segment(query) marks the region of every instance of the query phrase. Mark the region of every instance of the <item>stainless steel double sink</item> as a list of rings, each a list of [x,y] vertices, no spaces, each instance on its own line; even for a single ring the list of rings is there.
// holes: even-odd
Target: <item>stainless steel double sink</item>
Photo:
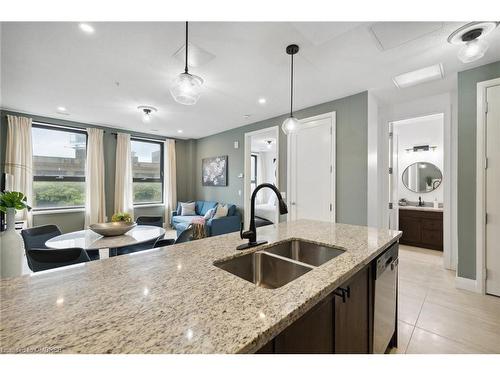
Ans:
[[[292,239],[287,241],[281,242],[258,251],[224,261],[215,262],[214,265],[243,279],[253,283],[258,286],[270,289],[276,289],[292,281],[317,267],[342,254],[344,250],[332,247],[321,246],[311,242],[296,239]]]

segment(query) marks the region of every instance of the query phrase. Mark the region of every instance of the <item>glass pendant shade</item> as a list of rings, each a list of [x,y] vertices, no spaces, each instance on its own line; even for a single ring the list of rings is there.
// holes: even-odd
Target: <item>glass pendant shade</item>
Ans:
[[[202,92],[203,78],[187,73],[180,73],[174,80],[171,85],[170,90],[171,94],[176,102],[186,105],[194,105],[198,100]]]
[[[483,57],[489,46],[487,42],[483,40],[477,39],[469,41],[459,50],[458,54],[458,58],[464,63],[469,63],[477,60]]]
[[[282,130],[286,135],[295,133],[298,131],[300,124],[299,120],[293,116],[289,116],[283,123],[282,126]]]

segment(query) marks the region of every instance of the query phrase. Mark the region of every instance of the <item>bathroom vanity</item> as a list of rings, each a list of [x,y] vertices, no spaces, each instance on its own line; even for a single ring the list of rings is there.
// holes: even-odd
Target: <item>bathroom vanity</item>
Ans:
[[[441,208],[410,206],[399,206],[399,230],[403,232],[400,242],[402,244],[443,251],[443,209]]]

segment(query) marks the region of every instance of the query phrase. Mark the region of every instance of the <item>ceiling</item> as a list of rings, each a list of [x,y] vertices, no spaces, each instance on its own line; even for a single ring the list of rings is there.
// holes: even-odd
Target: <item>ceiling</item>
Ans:
[[[489,35],[490,48],[484,58],[471,64],[463,64],[456,57],[458,47],[446,42],[448,35],[464,23],[423,22],[419,23],[308,22],[302,23],[270,22],[194,22],[190,24],[190,40],[205,58],[189,71],[204,78],[205,88],[199,102],[192,107],[175,103],[169,92],[170,81],[183,70],[182,60],[174,56],[184,44],[184,24],[180,22],[92,23],[96,31],[91,36],[82,32],[77,23],[61,22],[15,22],[1,24],[1,88],[2,108],[45,116],[177,137],[198,138],[286,113],[289,108],[289,56],[285,54],[285,47],[292,42],[301,46],[295,61],[295,108],[299,109],[370,89],[382,102],[392,103],[448,91],[456,87],[456,72],[500,59],[500,27]],[[445,79],[405,89],[397,89],[392,82],[393,76],[441,62],[445,72]],[[159,108],[150,124],[142,124],[138,105],[149,105]],[[57,113],[57,106],[65,106],[68,114]],[[266,105],[258,104],[259,97],[267,98]]]

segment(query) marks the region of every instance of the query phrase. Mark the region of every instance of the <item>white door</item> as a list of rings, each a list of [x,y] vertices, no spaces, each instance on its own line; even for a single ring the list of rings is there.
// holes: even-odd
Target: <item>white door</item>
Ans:
[[[486,267],[487,271],[486,284],[486,293],[500,296],[500,146],[500,85],[487,88],[486,95],[487,97],[488,109],[486,116],[486,154],[488,165],[486,172],[486,211],[487,215],[486,230]]]
[[[335,112],[324,115],[318,116],[300,121],[302,125],[298,132],[290,136],[289,141],[290,179],[289,201],[292,220],[307,219],[335,222]]]

